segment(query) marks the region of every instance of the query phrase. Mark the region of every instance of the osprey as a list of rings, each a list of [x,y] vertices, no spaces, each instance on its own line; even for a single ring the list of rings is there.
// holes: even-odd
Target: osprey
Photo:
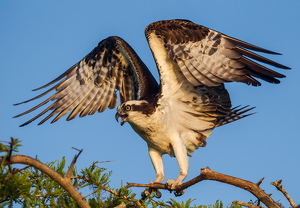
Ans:
[[[155,22],[147,26],[145,34],[157,66],[160,77],[159,85],[149,70],[136,53],[122,38],[115,36],[102,40],[88,55],[57,78],[36,90],[44,88],[58,82],[44,93],[22,103],[28,102],[41,97],[54,90],[57,92],[35,107],[14,117],[21,116],[35,110],[49,102],[54,101],[45,110],[21,126],[26,125],[48,112],[53,111],[38,124],[40,125],[58,113],[51,123],[70,113],[66,120],[74,119],[78,115],[82,117],[104,111],[108,108],[112,109],[116,107],[118,102],[117,90],[122,103],[117,108],[116,119],[121,118],[121,126],[127,121],[138,135],[145,140],[148,146],[149,154],[156,173],[156,178],[153,182],[162,182],[165,178],[162,158],[162,154],[168,154],[172,157],[176,157],[180,170],[178,178],[174,180],[167,180],[167,184],[173,189],[180,185],[187,175],[189,167],[188,158],[195,149],[206,146],[206,140],[211,134],[214,128],[250,115],[245,113],[253,108],[232,108],[229,95],[224,86],[224,82],[240,82],[255,86],[262,85],[256,78],[275,84],[280,82],[277,78],[286,77],[256,62],[256,61],[280,68],[289,69],[289,68],[250,51],[256,51],[271,54],[279,54],[247,43],[187,20],[167,20]]]

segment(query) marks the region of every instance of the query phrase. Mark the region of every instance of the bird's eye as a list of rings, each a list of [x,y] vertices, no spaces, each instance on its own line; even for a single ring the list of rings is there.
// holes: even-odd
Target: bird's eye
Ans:
[[[130,105],[126,105],[125,108],[126,111],[130,111],[131,110],[131,106]]]

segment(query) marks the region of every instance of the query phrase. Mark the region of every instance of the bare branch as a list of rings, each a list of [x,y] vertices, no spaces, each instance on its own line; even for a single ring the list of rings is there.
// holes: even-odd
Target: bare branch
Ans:
[[[10,139],[11,139],[9,151],[8,155],[6,159],[6,160],[10,161],[12,155],[13,145],[14,140],[12,136]],[[12,172],[11,164],[9,164],[8,167],[10,172]]]
[[[96,161],[95,164],[100,163],[114,162],[116,160],[111,160],[107,161]]]
[[[14,141],[13,137],[9,138],[11,139],[10,146],[9,154],[8,155],[7,160],[11,160],[10,159],[12,155],[13,145]]]
[[[280,206],[267,194],[261,189],[260,189],[258,185],[248,181],[234,177],[223,174],[213,171],[208,167],[206,168],[202,168],[201,170],[201,174],[193,179],[189,181],[178,186],[177,187],[174,191],[179,192],[201,181],[206,180],[211,180],[218,181],[220,182],[229,184],[243,189],[251,193],[267,206],[267,207],[272,208],[280,208]],[[130,187],[134,186],[141,187],[148,187],[156,189],[169,189],[166,185],[166,184],[159,183],[147,184],[140,184],[126,183],[129,184],[125,187]]]
[[[260,178],[260,181],[255,184],[258,186],[260,186],[264,179],[264,176],[261,180]]]
[[[83,151],[82,150],[81,148],[81,150],[74,147],[71,148],[74,149],[78,151],[79,152]]]
[[[231,203],[238,203],[239,205],[251,208],[260,208],[260,206],[258,206],[244,202],[240,201],[234,201]]]
[[[70,178],[72,174],[73,168],[77,160],[77,159],[81,153],[82,153],[83,149],[80,150],[73,147],[72,148],[79,151],[80,152],[76,155],[74,157],[69,167],[65,177],[69,179],[70,179]]]
[[[249,181],[230,176],[215,172],[211,170],[208,167],[204,169],[201,169],[201,175],[207,180],[213,180],[232,185],[241,188],[250,192],[268,207],[271,208],[280,208],[280,206],[269,196],[261,189],[255,184]]]
[[[127,182],[127,184],[126,188],[135,187],[147,187],[157,189],[167,189],[166,184],[162,183],[154,182],[150,184],[145,184],[131,183]]]
[[[290,203],[290,205],[294,208],[298,207],[297,206],[291,198],[286,191],[282,186],[281,182],[283,181],[281,180],[273,182],[270,183],[270,184],[275,186],[277,189],[278,190],[283,193],[283,194],[287,199]]]

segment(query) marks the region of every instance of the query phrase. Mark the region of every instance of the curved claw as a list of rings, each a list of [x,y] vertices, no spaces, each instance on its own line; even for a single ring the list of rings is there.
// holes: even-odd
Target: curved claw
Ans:
[[[155,189],[154,191],[156,192],[155,195],[156,198],[161,198],[162,195],[159,189]]]
[[[182,196],[185,192],[185,190],[181,190],[179,191],[175,191],[174,194],[176,197]]]
[[[142,199],[144,199],[150,195],[151,193],[149,189],[150,188],[146,188],[142,193],[141,191],[141,195]]]
[[[142,199],[144,199],[150,195],[154,190],[155,194],[156,199],[157,198],[161,198],[162,195],[160,191],[158,190],[160,189],[146,188],[141,194]]]
[[[157,198],[161,198],[162,195],[159,189],[151,188],[147,187],[141,194],[143,200],[144,199],[150,195],[154,190],[155,193],[155,197]],[[151,181],[150,180],[150,184],[152,184],[155,182]]]
[[[185,190],[183,190],[177,191],[176,189],[180,184],[181,186],[182,182],[178,182],[177,180],[173,180],[169,179],[170,180],[167,180],[166,184],[167,188],[170,192],[174,191],[174,194],[176,197],[181,196],[185,193]]]

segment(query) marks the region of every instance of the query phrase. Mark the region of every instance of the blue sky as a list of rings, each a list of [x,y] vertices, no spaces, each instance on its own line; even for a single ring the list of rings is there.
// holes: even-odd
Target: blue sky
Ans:
[[[115,110],[109,110],[104,113],[73,120],[69,122],[61,119],[53,125],[48,122],[38,127],[36,121],[22,128],[17,126],[33,117],[35,113],[16,119],[12,117],[32,107],[42,100],[15,107],[12,104],[26,100],[39,94],[31,90],[51,81],[86,55],[103,39],[111,35],[117,35],[126,40],[136,51],[158,80],[156,66],[144,35],[144,28],[152,22],[164,19],[187,19],[245,41],[283,54],[282,56],[266,56],[293,69],[291,70],[275,69],[287,76],[279,85],[263,83],[261,87],[251,87],[244,84],[230,83],[227,88],[231,96],[233,106],[240,105],[256,106],[255,114],[249,117],[217,129],[207,141],[207,146],[196,151],[190,161],[190,169],[186,181],[198,175],[202,167],[209,166],[212,170],[256,182],[265,177],[262,187],[268,193],[273,193],[272,197],[287,206],[289,202],[269,183],[282,178],[284,187],[295,201],[299,204],[300,168],[299,161],[300,155],[299,110],[300,101],[298,79],[300,62],[299,57],[300,1],[142,1],[7,1],[0,2],[0,44],[1,76],[0,89],[1,93],[0,112],[1,140],[8,140],[11,136],[21,139],[23,145],[20,149],[20,154],[28,155],[33,157],[38,156],[42,162],[49,162],[66,156],[69,163],[77,152],[70,147],[84,149],[76,164],[79,169],[88,166],[94,161],[116,160],[102,165],[113,172],[111,187],[119,187],[121,182],[147,183],[155,178],[155,173],[149,158],[146,143],[126,124],[121,127],[114,119]],[[179,202],[192,198],[196,204],[210,204],[219,199],[226,205],[235,200],[248,201],[255,198],[250,193],[228,185],[210,181],[204,181],[188,189],[182,197],[176,198]],[[166,155],[164,159],[166,179],[175,179],[179,172],[176,160]],[[166,191],[161,191],[164,198],[175,197]],[[134,188],[135,192],[140,193],[142,188]]]

